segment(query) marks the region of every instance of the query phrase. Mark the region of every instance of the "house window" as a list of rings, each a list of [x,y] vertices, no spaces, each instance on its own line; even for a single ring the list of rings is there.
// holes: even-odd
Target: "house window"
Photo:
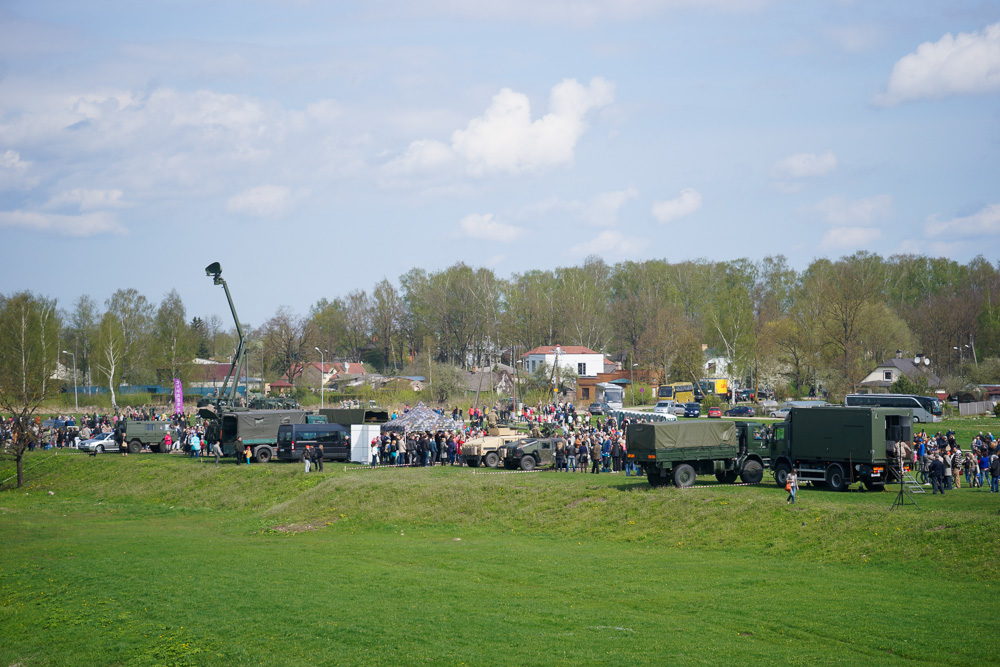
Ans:
[[[577,366],[577,374],[580,376],[584,376],[587,374],[586,371],[586,363],[578,363]]]
[[[585,400],[589,400],[590,398],[590,391],[589,387],[583,387],[582,390],[582,399]]]
[[[892,382],[893,381],[892,372],[891,370],[887,370],[883,371],[883,377],[884,381]]]

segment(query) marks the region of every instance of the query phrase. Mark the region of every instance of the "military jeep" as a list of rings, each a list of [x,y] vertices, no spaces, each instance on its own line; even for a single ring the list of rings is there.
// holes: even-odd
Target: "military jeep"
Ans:
[[[505,468],[510,470],[519,469],[529,471],[541,466],[549,466],[554,464],[558,444],[562,443],[563,447],[567,447],[567,441],[563,438],[552,437],[542,438],[527,438],[505,445],[503,449],[503,463]]]

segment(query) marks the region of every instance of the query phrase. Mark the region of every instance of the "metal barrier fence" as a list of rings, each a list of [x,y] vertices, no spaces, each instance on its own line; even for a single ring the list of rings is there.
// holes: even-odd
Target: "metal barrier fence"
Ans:
[[[995,402],[993,401],[979,401],[981,402],[961,403],[959,405],[959,412],[961,416],[965,416],[987,414],[991,414],[994,408]]]

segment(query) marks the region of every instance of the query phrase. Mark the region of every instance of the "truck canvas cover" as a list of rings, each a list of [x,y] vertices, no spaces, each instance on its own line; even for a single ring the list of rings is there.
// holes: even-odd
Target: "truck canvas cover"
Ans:
[[[738,446],[738,434],[735,422],[719,421],[680,422],[657,424],[633,424],[628,427],[627,446],[629,453],[634,454],[636,462],[648,460],[648,456],[655,453],[657,460],[678,458],[687,458],[687,451],[698,450],[699,457],[709,453],[702,450],[717,448],[723,457],[734,456]]]

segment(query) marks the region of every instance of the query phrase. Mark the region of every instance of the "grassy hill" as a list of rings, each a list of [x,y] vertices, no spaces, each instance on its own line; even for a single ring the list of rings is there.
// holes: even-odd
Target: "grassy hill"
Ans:
[[[1000,568],[1000,495],[965,489],[943,496],[918,495],[919,504],[890,511],[894,493],[836,493],[804,487],[794,508],[774,484],[720,487],[704,478],[693,490],[653,489],[642,478],[557,473],[473,474],[469,469],[371,469],[329,464],[322,475],[284,464],[220,467],[173,455],[106,456],[37,452],[28,457],[28,488],[0,492],[0,534],[6,555],[0,564],[0,625],[6,629],[0,664],[232,665],[373,664],[662,664],[666,659],[684,663],[967,664],[992,660],[989,643],[963,641],[958,634],[926,632],[943,618],[977,620]]]

